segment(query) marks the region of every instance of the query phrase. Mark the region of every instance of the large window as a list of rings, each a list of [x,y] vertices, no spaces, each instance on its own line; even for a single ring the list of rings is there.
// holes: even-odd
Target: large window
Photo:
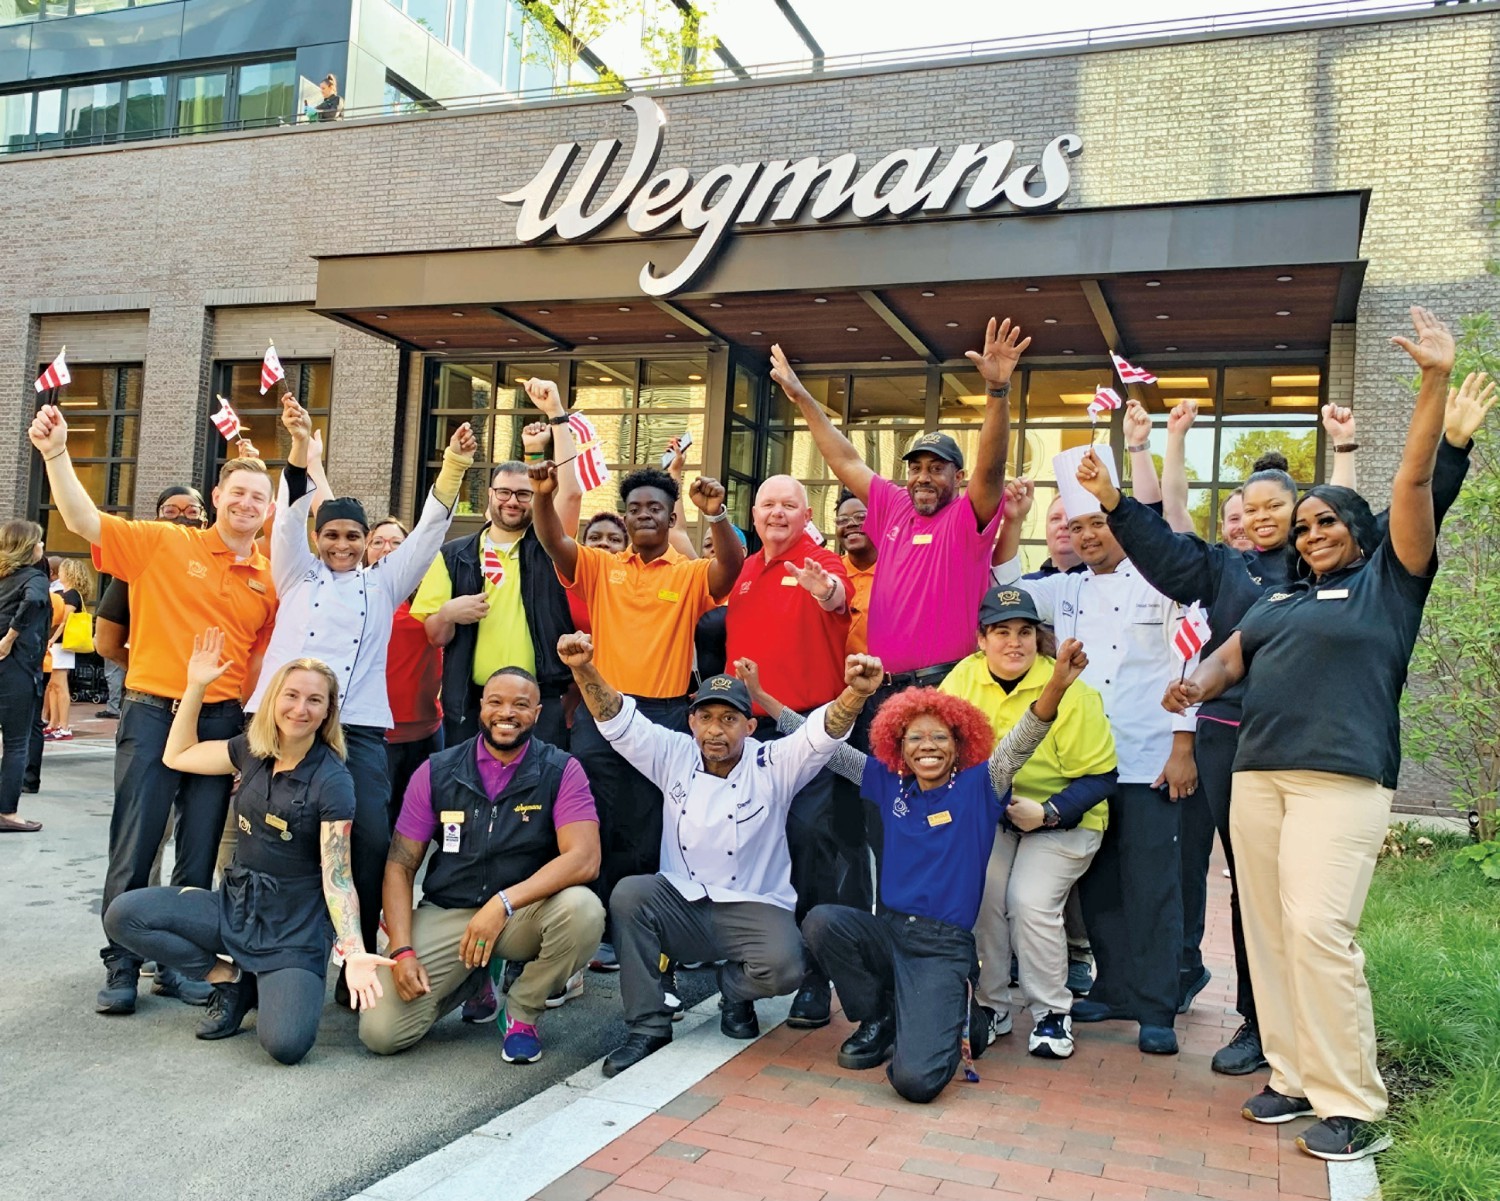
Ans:
[[[0,0],[0,25],[32,22],[78,15],[86,15],[170,2],[170,0]]]
[[[238,101],[237,120],[241,127],[273,125],[295,110],[297,95],[297,73],[294,61],[288,60],[280,62],[248,64],[238,69],[237,91]]]
[[[260,363],[255,362],[218,362],[213,372],[215,393],[228,399],[245,429],[243,436],[251,441],[261,457],[273,471],[285,465],[290,441],[280,420],[282,411],[278,399],[284,388],[279,383],[263,396],[260,392]],[[327,462],[332,368],[328,360],[283,361],[286,386],[309,412],[314,430],[322,434]],[[211,488],[225,459],[238,453],[227,444],[210,422],[206,427],[211,449],[206,457],[209,467],[207,485]],[[210,411],[217,411],[218,405],[214,400]]]
[[[479,445],[475,466],[485,468],[468,474],[456,511],[461,515],[482,516],[486,506],[489,467],[501,462],[523,459],[521,432],[527,424],[542,418],[526,397],[523,382],[533,376],[557,381],[571,411],[583,412],[593,424],[614,479],[584,497],[583,515],[618,508],[617,477],[638,465],[658,465],[670,439],[690,431],[694,442],[685,457],[684,488],[688,488],[701,470],[707,406],[706,359],[695,357],[665,360],[609,359],[553,359],[518,362],[439,362],[430,365],[427,383],[428,421],[424,441],[424,487],[430,487],[441,464],[442,452],[454,430],[466,420],[472,425]]]
[[[68,448],[80,481],[101,510],[129,516],[135,497],[135,477],[142,388],[142,369],[139,365],[100,367],[70,365],[72,382],[60,391],[57,402],[68,425]],[[68,531],[56,511],[38,460],[36,469],[39,475],[37,517],[46,531],[46,545],[51,553],[79,555],[88,553],[88,543]]]

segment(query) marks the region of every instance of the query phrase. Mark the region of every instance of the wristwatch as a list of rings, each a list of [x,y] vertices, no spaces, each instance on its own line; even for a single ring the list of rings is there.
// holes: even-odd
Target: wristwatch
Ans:
[[[566,412],[561,414],[549,417],[546,422],[550,425],[555,426],[567,425],[570,419]]]
[[[1045,828],[1055,828],[1060,825],[1061,821],[1060,815],[1055,805],[1050,800],[1043,803],[1042,807],[1045,815],[1043,824]]]

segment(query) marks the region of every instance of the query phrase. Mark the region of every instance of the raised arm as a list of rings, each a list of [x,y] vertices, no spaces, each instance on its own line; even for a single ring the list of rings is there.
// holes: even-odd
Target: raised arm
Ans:
[[[554,498],[558,488],[559,472],[555,463],[549,460],[528,465],[528,474],[533,490],[532,523],[539,541],[553,562],[564,584],[571,586],[575,578],[579,550],[577,542],[565,532]]]
[[[290,440],[287,462],[279,482],[276,508],[272,523],[271,564],[276,591],[283,596],[318,562],[308,542],[307,521],[314,494],[309,491],[310,473],[308,469],[312,429],[310,416],[291,393],[281,396],[283,408],[281,420]]]
[[[1034,504],[1034,482],[1027,478],[1021,477],[1006,482],[1004,494],[1004,514],[991,559],[992,568],[998,568],[1019,556],[1025,520]]]
[[[577,632],[562,636],[556,649],[563,663],[569,667],[578,686],[584,702],[596,722],[606,721],[618,715],[623,707],[623,696],[605,681],[593,662],[592,636]]]
[[[687,559],[695,559],[700,556],[689,532],[682,485],[685,463],[685,459],[681,449],[681,438],[674,436],[667,445],[671,455],[666,471],[678,486],[679,493],[673,509],[674,520],[669,532],[669,544]]]
[[[1358,449],[1355,418],[1350,408],[1329,403],[1322,406],[1321,421],[1328,443],[1333,449],[1333,462],[1330,483],[1356,490],[1356,453]]]
[[[1455,355],[1454,339],[1445,325],[1426,309],[1415,305],[1411,310],[1416,338],[1396,337],[1392,341],[1408,353],[1421,371],[1421,381],[1402,456],[1392,488],[1389,535],[1394,553],[1409,573],[1415,576],[1425,575],[1430,567],[1436,541],[1436,518],[1431,487],[1438,443],[1442,436],[1446,403]]]
[[[772,344],[770,377],[780,386],[808,423],[816,448],[836,478],[862,502],[867,502],[874,471],[864,462],[851,442],[836,428],[823,409],[800,382],[779,344]]]
[[[1160,486],[1163,507],[1162,515],[1171,529],[1180,533],[1192,532],[1194,528],[1189,509],[1189,491],[1186,467],[1186,436],[1196,419],[1198,411],[1196,401],[1184,400],[1177,405],[1168,413],[1166,447],[1163,459]]]
[[[414,593],[439,554],[442,542],[452,523],[452,509],[461,488],[464,474],[472,465],[477,442],[468,423],[464,423],[454,432],[444,453],[443,464],[429,499],[424,504],[416,525],[401,545],[377,563],[373,575],[396,604]]]
[[[524,389],[529,399],[545,417],[551,444],[550,456],[553,462],[563,463],[575,457],[577,447],[571,425],[565,420],[566,410],[555,382],[538,378],[525,380]],[[570,469],[560,474],[559,485],[553,504],[565,532],[572,538],[577,536],[583,493],[576,468],[569,464]],[[530,464],[531,446],[526,444],[526,432],[523,430],[523,445]],[[549,457],[543,445],[543,459]]]
[[[766,692],[761,685],[757,662],[747,658],[741,658],[732,665],[735,673],[746,685],[753,702],[764,710],[782,734],[789,735],[804,725],[807,719]],[[846,742],[840,742],[827,765],[832,771],[856,784],[862,783],[867,756]]]
[[[1021,719],[998,744],[989,760],[990,782],[997,796],[1004,797],[1016,775],[1040,744],[1056,719],[1063,695],[1082,673],[1088,662],[1081,643],[1075,639],[1066,639],[1059,648],[1053,671],[1037,700],[1024,712]],[[1041,806],[1033,802],[1018,802],[1013,800],[1006,813],[1020,829],[1035,829],[1044,822],[1040,816],[1033,822],[1029,813],[1018,809],[1018,804],[1031,804],[1040,812]],[[1023,822],[1014,821],[1018,815]]]
[[[1163,503],[1164,491],[1158,478],[1150,447],[1152,424],[1151,418],[1139,400],[1131,399],[1126,406],[1123,419],[1126,448],[1131,464],[1132,493],[1138,502],[1149,505]]]
[[[745,548],[731,530],[723,530],[723,537],[714,537],[714,553],[708,576],[710,592],[716,601],[724,599],[735,585],[743,565]],[[717,525],[727,524],[726,505],[727,490],[718,480],[699,475],[690,489],[690,498],[696,508]]]
[[[1002,503],[1009,435],[1010,410],[1009,405],[1010,382],[1015,366],[1031,341],[1030,337],[1022,338],[1020,327],[1007,318],[999,324],[993,316],[987,324],[983,350],[964,352],[985,380],[987,397],[986,409],[979,436],[973,469],[969,474],[967,494],[981,530],[992,519]]]
[[[374,969],[378,966],[394,967],[395,960],[366,952],[361,935],[359,901],[352,878],[350,846],[352,820],[324,821],[320,824],[320,850],[325,903],[336,932],[336,948],[345,960],[345,979],[350,995],[350,1008],[356,1010],[371,1008],[384,993]],[[341,773],[335,786],[348,789],[348,807],[352,809],[354,801],[352,779]]]
[[[51,499],[68,530],[92,544],[98,544],[101,538],[100,512],[77,476],[67,448],[67,425],[59,409],[52,405],[44,405],[37,412],[28,430],[29,439],[43,459]]]
[[[193,652],[188,662],[186,687],[175,711],[162,757],[162,764],[172,770],[201,775],[231,775],[235,770],[225,739],[199,742],[197,728],[206,689],[232,665],[229,661],[221,661],[224,643],[223,631],[211,626],[202,635],[195,635]]]

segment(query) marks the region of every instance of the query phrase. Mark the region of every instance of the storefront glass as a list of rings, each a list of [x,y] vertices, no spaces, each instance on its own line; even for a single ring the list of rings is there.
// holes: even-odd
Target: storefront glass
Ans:
[[[134,502],[135,476],[143,373],[140,365],[104,367],[70,364],[72,382],[60,392],[57,402],[68,424],[68,449],[80,480],[100,510],[129,516]],[[46,531],[46,544],[50,554],[87,555],[87,542],[68,531],[50,501],[50,492],[42,476],[38,519]]]

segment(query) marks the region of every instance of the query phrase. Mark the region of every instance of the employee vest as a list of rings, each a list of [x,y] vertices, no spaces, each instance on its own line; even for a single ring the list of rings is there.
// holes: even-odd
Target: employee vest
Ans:
[[[545,699],[560,697],[572,682],[571,672],[557,657],[556,648],[561,636],[574,631],[566,594],[552,563],[529,525],[519,544],[522,603],[534,653],[538,681]],[[472,694],[473,665],[478,633],[478,623],[456,625],[453,639],[445,649],[442,684],[442,701],[446,720],[453,728],[463,723],[478,705]],[[483,529],[476,534],[447,542],[441,550],[455,596],[483,594],[483,578],[480,565],[480,545],[484,535]]]
[[[431,854],[423,883],[424,900],[443,908],[478,908],[501,891],[526,879],[560,854],[552,815],[569,755],[533,738],[522,762],[503,791],[492,801],[484,789],[476,760],[477,737],[430,757],[431,806],[439,824],[436,849]],[[451,826],[458,824],[457,851],[443,849],[452,843]],[[451,820],[461,812],[462,822]]]

